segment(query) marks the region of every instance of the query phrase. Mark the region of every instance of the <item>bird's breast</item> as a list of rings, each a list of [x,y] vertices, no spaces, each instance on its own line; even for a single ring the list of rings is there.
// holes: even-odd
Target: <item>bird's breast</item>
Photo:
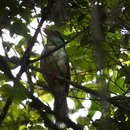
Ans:
[[[46,66],[48,65],[50,69],[50,72],[52,68],[52,71],[57,70],[61,71],[66,73],[67,69],[66,62],[67,57],[66,52],[64,48],[61,48],[59,49],[48,56],[47,56],[45,60],[44,59],[45,63],[43,63],[47,65]],[[56,46],[52,46],[48,45],[50,46],[46,46],[46,52],[48,52],[53,50],[57,47]]]

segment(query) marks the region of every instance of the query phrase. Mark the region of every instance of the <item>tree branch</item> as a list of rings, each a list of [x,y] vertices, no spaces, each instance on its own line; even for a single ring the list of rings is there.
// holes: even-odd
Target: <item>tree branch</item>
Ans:
[[[30,60],[30,63],[33,63],[43,59],[46,57],[47,57],[56,51],[63,47],[65,47],[65,45],[66,45],[70,42],[76,38],[83,32],[87,30],[89,28],[82,30],[81,31],[76,33],[75,35],[65,42],[65,44],[63,44],[57,47],[50,51],[46,53],[43,54],[45,55],[42,55],[39,57],[33,60]]]
[[[43,112],[44,109],[46,113],[52,114],[56,117],[58,118],[56,113],[53,113],[55,112],[51,110],[50,107],[49,107],[42,102],[37,98],[35,96],[34,97],[32,93],[27,90],[27,88],[26,88],[20,83],[18,79],[13,76],[10,70],[10,68],[2,56],[0,56],[0,62],[2,62],[2,64],[0,64],[0,68],[5,74],[9,79],[10,81],[11,79],[14,83],[14,87],[15,86],[22,88],[23,88],[24,91],[28,98],[32,99],[32,103],[31,103],[34,108],[39,111],[40,114],[41,112],[43,115],[40,115],[44,118],[43,119],[45,122],[50,121],[49,123],[51,123],[51,120],[48,119],[46,115],[47,114],[42,113]],[[78,130],[82,130],[82,126],[78,125],[73,122],[68,118],[64,119],[61,119],[61,121],[65,123],[67,126],[71,127],[75,130],[77,130],[78,127]],[[6,108],[9,108],[10,104],[7,102],[5,106],[6,109],[3,109],[4,112],[5,110],[4,115],[1,116],[4,118],[0,118],[3,120],[5,117],[8,109]],[[55,124],[51,124],[52,126],[53,128]],[[12,99],[11,102],[12,104]]]
[[[119,101],[112,100],[114,99],[106,96],[108,95],[103,96],[105,95],[97,91],[93,90],[88,87],[85,87],[73,81],[66,79],[65,78],[60,76],[56,76],[57,79],[60,80],[61,80],[67,83],[72,85],[73,87],[81,90],[94,96],[98,98],[97,100],[103,99],[108,102],[114,105],[115,106],[116,106],[122,110],[126,113],[130,115],[130,111],[129,107],[125,107],[123,103],[122,105]],[[42,74],[41,70],[35,67],[32,67],[31,65],[31,69],[33,69],[35,71],[41,72]],[[51,76],[51,73],[50,74]]]
[[[0,125],[1,127],[2,123],[4,120],[6,116],[10,106],[12,103],[12,99],[10,98],[8,98],[5,105],[2,110],[0,116]]]
[[[113,100],[113,98],[110,98],[106,96],[108,95],[104,96],[105,95],[101,93],[91,89],[83,86],[79,84],[72,81],[71,81],[59,76],[56,76],[57,79],[61,80],[70,84],[74,86],[72,87],[74,87],[83,91],[87,93],[89,93],[94,96],[99,97],[99,98],[104,100],[110,103],[119,108],[123,111],[129,115],[130,115],[130,111],[129,104],[127,107],[123,104],[118,101]]]
[[[77,83],[70,80],[64,78],[60,76],[56,76],[56,78],[70,84],[75,87],[75,88],[80,89],[88,93],[89,93],[94,96],[101,97],[99,93],[98,92],[87,87],[85,87]]]
[[[31,41],[28,42],[28,45],[21,60],[20,62],[21,64],[21,68],[18,74],[17,75],[18,80],[21,76],[22,74],[22,73],[26,71],[27,67],[29,64],[30,53],[31,53],[33,47],[35,42],[36,42],[37,37],[43,24],[46,19],[46,15],[45,17],[42,17],[37,28],[33,37],[32,37]]]

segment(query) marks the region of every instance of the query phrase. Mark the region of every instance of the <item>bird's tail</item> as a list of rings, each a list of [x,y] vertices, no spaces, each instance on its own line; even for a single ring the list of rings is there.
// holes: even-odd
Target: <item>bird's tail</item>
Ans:
[[[55,97],[54,107],[54,111],[58,118],[61,119],[65,119],[63,118],[67,117],[68,112],[68,108],[66,96],[60,95],[62,96],[58,95]]]

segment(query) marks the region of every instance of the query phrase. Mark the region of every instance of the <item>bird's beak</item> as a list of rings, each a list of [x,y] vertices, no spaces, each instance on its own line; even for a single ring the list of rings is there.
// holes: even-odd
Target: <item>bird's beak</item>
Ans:
[[[44,34],[43,34],[46,38],[48,36],[47,31],[49,31],[45,28],[43,28],[43,30]]]

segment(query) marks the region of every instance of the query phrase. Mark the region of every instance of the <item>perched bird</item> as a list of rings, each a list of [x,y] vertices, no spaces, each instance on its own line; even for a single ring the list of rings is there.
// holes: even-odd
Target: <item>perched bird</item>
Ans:
[[[69,64],[67,54],[65,48],[66,47],[63,47],[59,49],[51,54],[40,61],[41,62],[40,65],[42,73],[48,85],[50,91],[54,97],[54,111],[59,118],[64,118],[66,117],[68,112],[67,99],[66,99],[68,94],[69,88],[69,84],[56,78],[56,76],[61,76],[66,79],[70,79]],[[43,55],[47,53],[61,45],[65,44],[64,40],[59,32],[54,30],[44,29],[44,31],[47,36],[47,43],[45,46],[43,53]]]

